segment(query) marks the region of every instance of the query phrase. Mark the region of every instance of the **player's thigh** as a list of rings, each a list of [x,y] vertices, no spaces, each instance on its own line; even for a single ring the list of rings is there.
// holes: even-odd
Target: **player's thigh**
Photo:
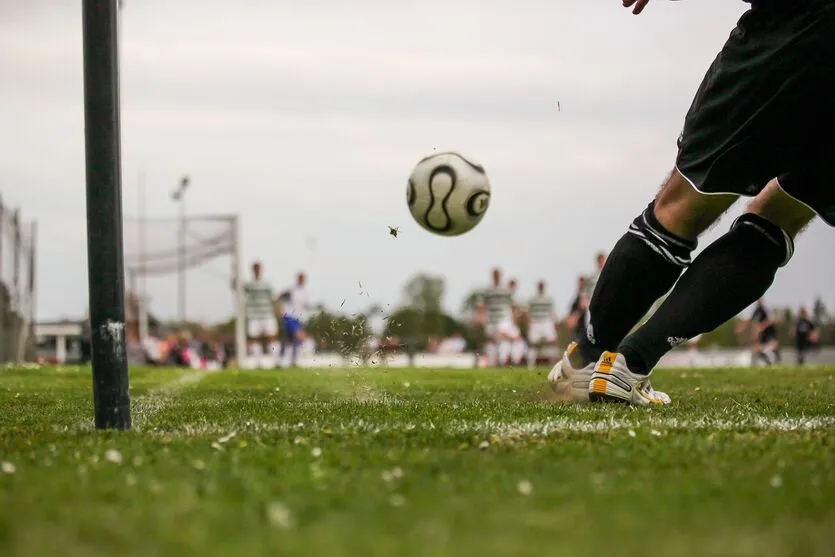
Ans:
[[[778,179],[774,179],[749,203],[747,211],[760,216],[779,226],[785,233],[794,238],[815,218],[816,214],[809,206],[801,202],[784,191]]]

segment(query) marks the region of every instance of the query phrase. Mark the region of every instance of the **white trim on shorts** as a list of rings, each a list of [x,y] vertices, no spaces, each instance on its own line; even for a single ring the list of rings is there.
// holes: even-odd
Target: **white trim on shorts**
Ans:
[[[735,196],[737,199],[745,195],[733,192],[708,192],[702,191],[696,183],[681,171],[677,164],[675,164],[674,168],[677,173],[684,178],[687,183],[698,193],[702,195],[709,196]],[[744,196],[747,197],[756,197],[754,196]]]
[[[697,193],[707,196],[713,196],[724,195],[740,197],[755,198],[759,195],[759,193],[755,195],[747,195],[730,192],[705,192],[699,189],[698,185],[680,170],[676,163],[673,167]],[[805,207],[815,214],[817,218],[819,218],[824,222],[828,222],[820,214],[818,211],[809,205],[786,191],[780,182],[779,177],[774,177],[773,179],[778,187],[784,194]],[[761,193],[765,188],[759,192]]]
[[[825,223],[826,222],[815,209],[799,199],[794,196],[790,194],[785,190],[780,182],[779,177],[775,177],[774,180],[778,187],[784,194],[798,203],[804,206],[811,211],[818,217],[822,219]]]

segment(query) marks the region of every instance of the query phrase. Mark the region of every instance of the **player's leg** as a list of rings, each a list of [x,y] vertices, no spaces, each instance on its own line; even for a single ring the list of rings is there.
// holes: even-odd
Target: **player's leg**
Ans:
[[[526,355],[527,365],[528,369],[533,369],[536,364],[538,359],[538,355],[541,349],[541,344],[534,341],[532,336],[529,336],[528,341],[528,350]]]
[[[538,363],[545,355],[552,352],[556,348],[557,338],[556,328],[553,323],[543,322],[538,324],[536,348],[534,354],[534,364]],[[548,365],[554,365],[553,356],[548,355]],[[546,349],[549,351],[546,354]]]
[[[756,340],[753,347],[753,364],[758,365],[760,361],[766,366],[770,365],[770,361],[766,353],[765,345],[765,341],[761,334],[759,335]]]
[[[548,364],[551,365],[555,364],[558,359],[557,355],[558,353],[558,335],[556,325],[553,323],[548,323],[548,333],[546,339],[546,345],[549,349]]]
[[[760,341],[757,344],[757,356],[763,361],[766,366],[771,366],[773,362],[769,348],[769,342],[767,337],[762,336]]]
[[[484,328],[485,343],[484,344],[484,350],[486,358],[486,367],[497,367],[498,359],[498,334],[494,325],[487,323]]]
[[[272,360],[274,369],[281,367],[282,354],[281,353],[281,345],[279,341],[279,330],[277,321],[275,317],[270,317],[263,320],[264,335],[266,338],[269,354]]]
[[[705,249],[682,276],[671,293],[646,323],[622,342],[616,354],[606,352],[590,384],[590,398],[605,400],[622,400],[640,404],[658,403],[641,390],[642,383],[661,358],[673,347],[699,334],[708,332],[735,316],[763,296],[772,283],[778,269],[787,264],[794,251],[794,239],[816,215],[811,209],[786,194],[774,179],[752,202],[747,212],[735,221],[728,232]]]
[[[296,328],[292,338],[291,357],[291,364],[293,367],[297,366],[299,354],[307,337],[306,333],[302,324],[298,319],[295,319]]]
[[[291,352],[290,353],[290,366],[294,368],[297,364],[297,359],[300,340],[301,323],[295,318],[289,315],[285,315],[283,318],[283,322],[287,336],[289,340]]]
[[[803,366],[805,362],[806,348],[805,343],[801,342],[795,342],[796,352],[796,361],[798,366]]]
[[[692,251],[696,248],[698,236],[714,223],[737,199],[737,195],[706,195],[696,190],[678,170],[674,170],[655,199],[634,221],[612,250],[605,264],[590,301],[587,333],[578,339],[579,349],[572,352],[572,366],[581,368],[596,360],[603,351],[612,351],[647,312],[655,301],[669,291],[684,269],[689,265]]]
[[[262,353],[263,355],[262,344],[262,332],[260,323],[258,319],[248,318],[247,324],[248,353],[252,367],[260,368]]]
[[[498,357],[498,346],[496,341],[493,337],[489,337],[485,342],[484,348],[485,352],[485,367],[497,367]]]
[[[527,363],[529,368],[535,367],[542,349],[544,338],[542,332],[542,327],[540,323],[534,322],[529,324],[528,333],[528,340]]]
[[[508,322],[499,323],[497,334],[498,339],[497,346],[497,366],[502,367],[509,364],[512,350],[513,336],[512,338],[511,331],[512,325]]]
[[[510,367],[516,367],[520,365],[525,355],[526,349],[526,343],[523,338],[513,337],[510,342]]]
[[[776,330],[768,343],[769,354],[773,365],[780,364],[782,359],[781,357],[779,341],[776,335]]]

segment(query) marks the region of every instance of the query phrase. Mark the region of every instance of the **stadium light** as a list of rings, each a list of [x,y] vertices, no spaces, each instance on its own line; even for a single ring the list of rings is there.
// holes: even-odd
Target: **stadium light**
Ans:
[[[184,326],[186,322],[186,219],[184,194],[190,183],[190,178],[184,175],[181,179],[177,189],[172,193],[171,198],[179,205],[178,256],[178,293],[179,323]]]
[[[121,188],[118,47],[118,13],[117,0],[83,0],[82,8],[86,176],[87,236],[88,248],[88,279],[92,356],[93,391],[96,428],[128,430],[131,426],[131,417],[125,337],[125,304]]]

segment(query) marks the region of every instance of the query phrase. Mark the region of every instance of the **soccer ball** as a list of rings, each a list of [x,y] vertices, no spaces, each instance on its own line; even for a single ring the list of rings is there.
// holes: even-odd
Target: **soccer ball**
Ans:
[[[490,195],[490,184],[484,168],[479,164],[455,152],[444,152],[430,155],[419,161],[409,177],[407,189],[407,200],[409,209],[414,219],[425,229],[436,234],[446,236],[457,236],[469,231],[481,221],[489,205]]]

